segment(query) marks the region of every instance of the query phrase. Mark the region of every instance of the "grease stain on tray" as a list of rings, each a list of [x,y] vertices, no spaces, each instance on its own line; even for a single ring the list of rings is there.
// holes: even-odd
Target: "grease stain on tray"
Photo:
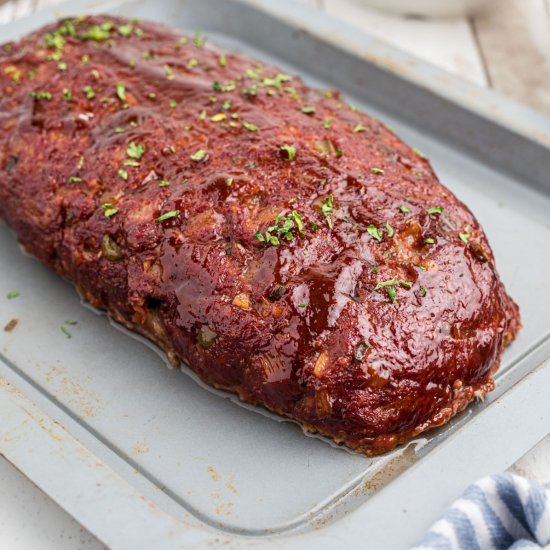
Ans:
[[[103,401],[92,391],[84,386],[93,379],[89,376],[85,376],[86,380],[83,383],[75,378],[68,376],[66,369],[60,366],[55,366],[45,373],[45,380],[50,386],[53,395],[58,398],[62,397],[67,399],[68,403],[74,407],[79,416],[87,418],[95,417],[103,406]]]
[[[7,332],[11,332],[15,329],[19,322],[18,319],[11,319],[4,327],[4,331]]]
[[[149,452],[150,450],[149,446],[144,442],[139,442],[135,444],[132,450],[134,454],[145,454]]]
[[[214,501],[215,506],[213,511],[217,515],[223,515],[229,517],[233,516],[235,503],[232,501],[227,499],[224,493],[227,493],[226,489],[230,491],[235,496],[238,492],[234,484],[233,478],[229,477],[228,481],[224,482],[225,489],[222,487],[213,491],[210,495]],[[207,466],[207,471],[212,480],[217,483],[223,483],[222,475],[211,466]],[[235,517],[239,517],[236,514]]]

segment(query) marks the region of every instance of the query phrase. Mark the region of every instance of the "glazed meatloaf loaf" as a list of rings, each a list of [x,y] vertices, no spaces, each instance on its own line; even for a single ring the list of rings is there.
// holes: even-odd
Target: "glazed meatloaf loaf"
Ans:
[[[147,337],[164,349],[173,365],[186,364],[210,385],[237,393],[243,401],[260,405],[369,456],[383,452],[430,428],[444,423],[474,399],[491,390],[503,349],[515,336],[520,324],[518,310],[500,281],[486,236],[469,209],[439,182],[428,161],[380,123],[345,102],[338,92],[313,90],[299,79],[244,55],[225,52],[211,45],[199,32],[189,37],[155,23],[102,16],[67,19],[0,48],[0,214],[30,253],[75,284],[88,301],[125,326]]]

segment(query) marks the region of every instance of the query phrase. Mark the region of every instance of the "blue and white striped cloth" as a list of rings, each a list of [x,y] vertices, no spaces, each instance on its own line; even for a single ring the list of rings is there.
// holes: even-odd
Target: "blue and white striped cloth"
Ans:
[[[506,473],[484,478],[469,487],[461,498],[456,501],[440,520],[435,523],[422,540],[413,550],[478,550],[531,549],[550,548],[550,487],[531,482],[522,477]]]

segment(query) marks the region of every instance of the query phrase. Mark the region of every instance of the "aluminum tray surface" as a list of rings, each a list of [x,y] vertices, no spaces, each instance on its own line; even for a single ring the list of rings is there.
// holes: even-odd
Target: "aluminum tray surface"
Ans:
[[[241,1],[203,0],[146,0],[119,5],[84,1],[67,3],[10,25],[1,32],[2,40],[13,39],[60,15],[106,11],[156,20],[186,31],[202,30],[210,40],[233,51],[244,51],[302,76],[310,86],[340,88],[351,102],[390,125],[407,142],[427,153],[442,182],[471,208],[484,227],[495,252],[500,276],[521,308],[524,326],[516,342],[505,353],[494,393],[483,403],[476,403],[447,426],[387,455],[370,459],[334,447],[317,438],[306,437],[297,425],[255,414],[173,370],[152,350],[113,328],[108,319],[86,308],[70,285],[28,256],[23,255],[9,229],[0,225],[0,327],[18,318],[16,329],[0,332],[0,415],[11,418],[0,431],[0,451],[100,538],[114,547],[150,548],[152,535],[158,548],[187,544],[230,543],[236,547],[271,544],[282,547],[333,547],[367,539],[388,548],[411,544],[435,517],[439,506],[457,495],[467,482],[484,473],[507,467],[550,430],[550,411],[541,389],[550,369],[536,369],[550,354],[550,294],[546,287],[550,265],[550,159],[548,119],[457,80],[359,32],[287,0],[250,6]],[[113,475],[91,487],[98,470],[86,469],[91,463]],[[396,529],[386,530],[382,517],[391,519]],[[20,291],[18,298],[6,299],[8,291]],[[413,506],[428,494],[431,503]],[[307,20],[308,32],[299,29],[299,21]],[[76,456],[87,457],[65,469]],[[65,325],[67,318],[79,324]]]

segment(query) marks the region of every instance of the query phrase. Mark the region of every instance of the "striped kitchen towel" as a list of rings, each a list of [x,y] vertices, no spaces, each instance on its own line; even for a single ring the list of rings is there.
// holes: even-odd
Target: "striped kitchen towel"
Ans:
[[[456,501],[440,520],[435,523],[422,540],[413,550],[459,550],[550,549],[550,485],[546,486],[531,482],[521,477],[507,473],[484,478],[468,488],[462,497]]]

